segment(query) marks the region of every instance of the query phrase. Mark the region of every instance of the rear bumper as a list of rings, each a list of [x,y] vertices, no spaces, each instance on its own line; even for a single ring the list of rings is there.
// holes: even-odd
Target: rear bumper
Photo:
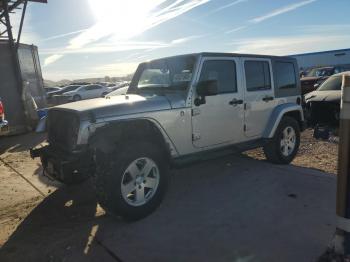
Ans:
[[[1,121],[0,122],[0,136],[5,135],[7,135],[9,132],[9,128],[8,121],[4,120],[3,120]]]
[[[91,155],[88,150],[84,150],[76,152],[63,152],[59,150],[53,148],[48,145],[42,147],[34,148],[30,149],[30,157],[35,158],[40,157],[42,164],[43,170],[45,175],[51,178],[61,181],[66,181],[68,176],[73,176],[77,174],[86,173],[90,173],[92,166],[93,161],[92,160]]]

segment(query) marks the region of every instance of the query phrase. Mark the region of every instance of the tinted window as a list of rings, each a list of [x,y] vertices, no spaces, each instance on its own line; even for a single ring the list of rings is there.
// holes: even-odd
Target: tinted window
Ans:
[[[293,63],[285,62],[276,62],[275,64],[275,68],[276,82],[277,88],[283,89],[288,88],[296,88],[296,77]]]
[[[266,90],[271,88],[271,80],[269,67],[269,63],[265,61],[246,61],[245,64],[245,71],[246,81],[247,91],[251,91]]]
[[[86,89],[87,90],[92,90],[99,89],[102,87],[98,85],[89,85],[91,86],[87,86]]]
[[[339,90],[341,90],[342,82],[342,76],[333,76],[328,79],[320,86],[318,90],[321,91]]]
[[[236,66],[234,61],[222,60],[221,61],[217,60],[211,60],[209,61],[204,61],[202,69],[200,79],[199,81],[213,80],[217,80],[218,82],[219,93],[224,93],[237,92],[236,71]]]

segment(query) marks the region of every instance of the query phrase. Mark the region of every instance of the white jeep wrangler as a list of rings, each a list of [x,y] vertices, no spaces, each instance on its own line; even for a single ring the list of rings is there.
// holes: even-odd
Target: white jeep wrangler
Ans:
[[[303,128],[304,120],[301,104],[300,85],[296,60],[288,57],[283,57],[218,53],[200,53],[166,58],[140,64],[132,80],[127,94],[71,103],[51,108],[48,113],[47,128],[49,145],[31,150],[32,157],[40,156],[46,174],[65,183],[75,183],[83,180],[91,175],[95,184],[98,201],[107,211],[130,220],[139,219],[151,213],[161,202],[169,182],[169,167],[186,162],[200,159],[218,151],[224,152],[241,151],[263,146],[268,161],[279,164],[289,164],[297,153],[300,140],[300,132]]]

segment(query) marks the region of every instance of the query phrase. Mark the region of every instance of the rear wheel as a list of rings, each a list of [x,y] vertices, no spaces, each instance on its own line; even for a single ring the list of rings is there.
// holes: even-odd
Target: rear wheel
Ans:
[[[266,157],[268,161],[278,164],[288,164],[293,161],[298,151],[300,143],[300,130],[298,122],[293,118],[285,116],[287,117],[283,117],[276,131],[274,136],[264,147],[264,152]]]
[[[80,95],[74,95],[73,97],[73,101],[78,101],[82,99]]]
[[[169,180],[169,171],[168,162],[159,148],[154,144],[147,142],[134,142],[136,143],[126,144],[116,152],[108,154],[96,150],[95,156],[96,162],[96,172],[94,178],[94,182],[99,203],[106,211],[114,215],[122,217],[127,220],[138,220],[152,213],[160,204],[163,198],[167,188]]]

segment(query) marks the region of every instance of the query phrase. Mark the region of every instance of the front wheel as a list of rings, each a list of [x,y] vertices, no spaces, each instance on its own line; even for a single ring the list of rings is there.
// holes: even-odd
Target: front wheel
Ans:
[[[106,211],[114,215],[119,216],[127,220],[138,220],[152,213],[160,204],[166,191],[169,180],[169,171],[168,162],[163,153],[156,145],[146,142],[140,142],[128,144],[117,149],[119,151],[107,154],[95,149],[96,172],[94,178],[96,189],[97,197],[100,204]]]
[[[264,147],[264,152],[266,157],[268,161],[278,164],[288,164],[293,161],[298,151],[300,143],[300,130],[298,122],[293,118],[285,116],[287,117],[283,117],[276,131],[274,136]]]

